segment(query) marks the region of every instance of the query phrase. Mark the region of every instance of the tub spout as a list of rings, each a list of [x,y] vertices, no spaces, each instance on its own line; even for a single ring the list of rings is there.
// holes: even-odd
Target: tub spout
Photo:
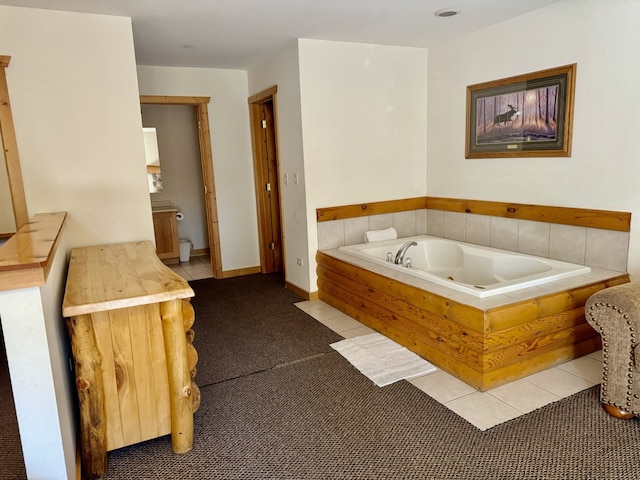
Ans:
[[[404,262],[404,257],[406,253],[407,250],[412,246],[417,246],[417,243],[414,241],[409,241],[402,245],[396,254],[395,257],[394,263],[397,264],[402,265]]]

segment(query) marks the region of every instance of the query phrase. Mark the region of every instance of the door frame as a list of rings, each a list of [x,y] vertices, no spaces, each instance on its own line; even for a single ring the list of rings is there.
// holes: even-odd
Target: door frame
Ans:
[[[284,226],[282,189],[279,181],[280,161],[278,121],[277,84],[250,97],[248,99],[250,119],[256,201],[258,213],[258,222],[260,265],[261,273],[267,273],[266,258],[270,251],[265,240],[269,229],[268,210],[262,191],[267,180],[263,175],[262,165],[267,162],[259,145],[260,140],[261,120],[260,110],[262,104],[271,101],[273,105],[276,162],[278,173],[278,193],[280,225],[280,238],[282,250],[282,269],[286,274],[286,254],[284,232]]]
[[[215,278],[223,278],[218,220],[217,204],[215,190],[213,162],[208,113],[208,104],[211,97],[175,96],[160,96],[140,95],[140,104],[167,105],[188,105],[196,108],[200,155],[204,188],[205,202],[212,273]]]

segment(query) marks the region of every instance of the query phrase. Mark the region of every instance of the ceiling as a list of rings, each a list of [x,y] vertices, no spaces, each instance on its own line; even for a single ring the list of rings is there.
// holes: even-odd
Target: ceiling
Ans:
[[[0,5],[7,5],[131,17],[132,21],[137,63],[143,65],[248,69],[299,38],[316,39],[401,46],[430,47],[453,38],[512,18],[551,4],[560,0],[0,0]],[[435,16],[434,11],[444,8],[460,10],[458,15],[444,18]]]

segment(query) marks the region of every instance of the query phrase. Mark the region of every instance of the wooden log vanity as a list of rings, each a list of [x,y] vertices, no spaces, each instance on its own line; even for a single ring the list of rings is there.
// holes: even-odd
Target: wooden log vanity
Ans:
[[[198,408],[200,395],[195,380],[197,354],[192,344],[195,315],[189,300],[195,294],[187,282],[160,261],[150,241],[76,248],[72,249],[62,313],[66,318],[75,362],[77,387],[79,399],[83,473],[86,478],[96,478],[107,472],[107,451],[165,435],[170,434],[174,453],[185,453],[191,450],[193,442],[193,412]]]

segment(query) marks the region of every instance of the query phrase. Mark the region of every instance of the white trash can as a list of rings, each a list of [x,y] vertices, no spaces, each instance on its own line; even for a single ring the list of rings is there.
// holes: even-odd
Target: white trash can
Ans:
[[[179,242],[180,256],[179,254],[180,260],[180,262],[189,262],[190,258],[190,253],[192,245],[190,241],[188,240],[180,240]]]

